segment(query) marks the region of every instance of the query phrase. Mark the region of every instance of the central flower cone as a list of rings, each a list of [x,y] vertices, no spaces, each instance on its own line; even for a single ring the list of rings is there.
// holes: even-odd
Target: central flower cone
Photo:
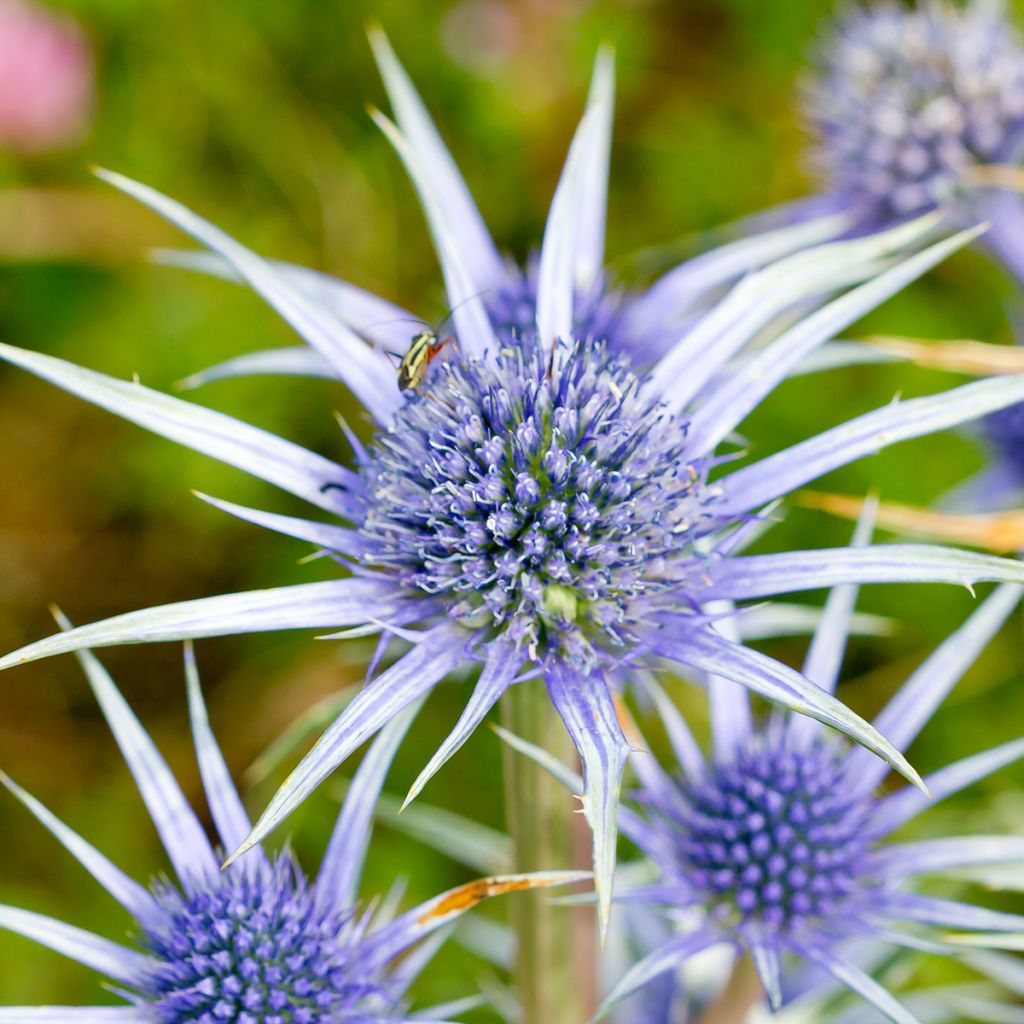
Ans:
[[[850,794],[842,784],[842,763],[828,746],[817,744],[797,750],[754,743],[733,762],[722,764],[688,792],[688,809],[680,816],[684,834],[679,843],[680,866],[689,882],[704,893],[719,915],[740,923],[756,921],[771,928],[795,928],[809,919],[831,918],[865,879],[865,858],[871,839],[864,828],[871,808],[868,802]]]
[[[598,342],[575,342],[546,352],[537,341],[524,341],[487,361],[452,358],[435,368],[421,390],[398,413],[393,428],[378,439],[365,472],[366,512],[362,528],[369,564],[394,570],[404,584],[447,599],[451,615],[473,626],[500,630],[535,654],[556,650],[574,660],[591,658],[596,648],[625,643],[641,603],[665,588],[671,558],[692,549],[692,532],[705,502],[704,469],[685,459],[686,425],[647,392],[642,379]]]

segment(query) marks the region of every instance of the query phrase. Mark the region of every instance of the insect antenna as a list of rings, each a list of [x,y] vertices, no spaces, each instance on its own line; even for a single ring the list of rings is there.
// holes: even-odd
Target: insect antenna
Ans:
[[[483,289],[483,290],[465,297],[449,309],[445,316],[438,324],[436,329],[436,333],[441,334],[445,324],[449,322],[456,311],[467,303],[489,293],[492,289]]]
[[[427,328],[431,327],[426,320],[414,317],[394,317],[376,321],[359,328],[357,332],[368,344],[390,356],[401,359],[401,354],[383,348],[381,344],[370,335],[375,328],[397,323],[406,323],[415,324]]]

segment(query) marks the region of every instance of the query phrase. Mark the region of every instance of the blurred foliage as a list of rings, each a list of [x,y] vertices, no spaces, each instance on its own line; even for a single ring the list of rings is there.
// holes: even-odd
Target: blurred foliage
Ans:
[[[0,155],[0,338],[162,388],[219,359],[293,340],[273,314],[240,288],[145,264],[146,248],[182,242],[164,223],[88,177],[89,162],[110,166],[180,198],[262,252],[331,271],[436,318],[445,312],[436,266],[418,206],[398,162],[365,113],[366,103],[385,103],[363,32],[368,19],[380,20],[425,95],[500,244],[522,259],[537,243],[564,152],[581,109],[596,46],[607,38],[617,46],[619,83],[609,231],[609,260],[627,282],[695,249],[694,234],[807,192],[794,96],[809,44],[830,0],[604,0],[467,0],[411,5],[401,0],[296,0],[278,4],[236,0],[67,0],[93,40],[99,75],[95,124],[79,150],[25,160]],[[193,499],[190,488],[285,512],[297,506],[265,485],[161,441],[14,370],[0,371],[0,648],[8,650],[52,630],[46,603],[56,601],[78,622],[157,603],[330,575],[328,563],[297,564],[300,546],[231,519]],[[21,668],[2,677],[1,766],[138,878],[166,868],[122,762],[72,658]],[[238,775],[302,710],[363,674],[369,645],[312,643],[308,635],[285,634],[205,641],[198,650],[215,729]],[[862,713],[874,713],[914,664],[971,611],[971,595],[950,588],[897,587],[865,591],[861,607],[899,618],[897,636],[853,643],[842,695]],[[12,800],[0,798],[0,898],[118,937],[125,923],[104,894]],[[1006,341],[1010,285],[980,255],[958,256],[870,317],[864,331]],[[804,378],[788,384],[744,427],[756,453],[778,448],[891,399],[948,386],[952,379],[934,372],[877,366]],[[1022,733],[1020,619],[981,660],[912,750],[925,770]],[[197,399],[342,458],[347,452],[330,412],[337,407],[365,433],[368,425],[338,388],[323,382],[265,379],[214,384]],[[180,650],[172,646],[105,651],[105,661],[197,805],[203,805],[187,732]],[[831,475],[822,488],[861,495],[874,486],[887,499],[927,503],[980,465],[984,455],[968,437],[945,437],[909,444]],[[0,933],[0,1003],[83,1003],[105,998],[92,974],[22,940]],[[483,729],[428,789],[426,799],[492,825],[501,825],[500,742]],[[368,864],[367,892],[382,892],[396,874],[409,876],[412,896],[426,896],[466,878],[466,870],[383,827]],[[389,787],[401,794],[453,722],[468,692],[464,680],[440,688],[398,756]],[[995,828],[1021,826],[1005,809],[1024,778],[1018,769],[976,788],[921,826]],[[337,807],[327,787],[282,829],[310,868],[322,852]],[[842,544],[849,525],[794,507],[764,543],[773,547]],[[465,993],[481,971],[453,946],[420,988],[426,1000]],[[767,643],[770,653],[799,664],[803,640]],[[673,688],[700,730],[704,708],[691,689]],[[280,772],[247,795],[255,811],[267,800]]]

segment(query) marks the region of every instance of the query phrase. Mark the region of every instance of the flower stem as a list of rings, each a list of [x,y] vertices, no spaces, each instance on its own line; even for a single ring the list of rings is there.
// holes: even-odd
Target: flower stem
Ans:
[[[762,996],[762,988],[752,961],[749,956],[745,955],[736,961],[731,976],[716,1000],[711,1005],[700,1019],[699,1024],[743,1024],[749,1011]]]
[[[509,906],[518,947],[513,977],[523,1013],[522,1024],[579,1024],[593,1013],[594,968],[592,956],[587,955],[586,935],[581,943],[580,928],[593,929],[593,908],[574,910],[552,905],[550,894],[521,893]],[[515,871],[564,870],[573,866],[574,799],[559,782],[520,753],[506,749],[504,763],[508,828],[513,841]],[[502,722],[506,728],[567,762],[574,755],[569,737],[552,706],[542,682],[536,678],[511,687],[502,698]]]

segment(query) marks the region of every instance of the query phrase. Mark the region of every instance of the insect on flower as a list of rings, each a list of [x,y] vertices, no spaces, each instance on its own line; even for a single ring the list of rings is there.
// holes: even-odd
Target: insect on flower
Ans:
[[[451,320],[458,308],[468,302],[481,298],[486,293],[478,292],[452,307],[441,321],[437,328],[429,327],[413,336],[406,352],[402,355],[398,370],[398,386],[400,391],[419,390],[430,363],[451,343],[458,347],[456,338],[444,329],[446,324]]]
[[[398,371],[398,386],[401,391],[418,390],[431,361],[438,356],[445,347],[455,340],[450,336],[441,338],[432,330],[425,330],[415,335],[401,361]]]

